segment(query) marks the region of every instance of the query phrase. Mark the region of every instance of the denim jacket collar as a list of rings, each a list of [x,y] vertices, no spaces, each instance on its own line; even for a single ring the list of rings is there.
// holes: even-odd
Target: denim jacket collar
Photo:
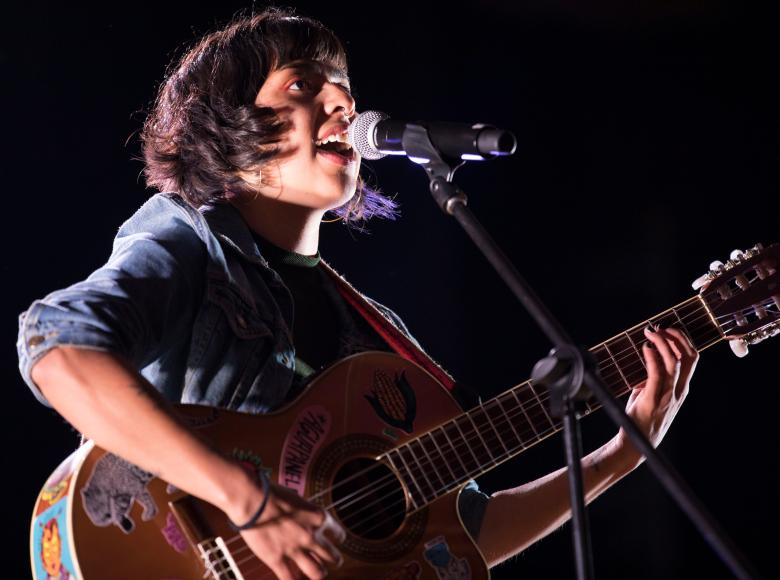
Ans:
[[[228,203],[222,203],[211,205],[203,205],[198,210],[204,217],[215,236],[223,243],[234,250],[243,258],[252,263],[268,267],[268,263],[259,251],[249,228],[238,210],[232,205]]]

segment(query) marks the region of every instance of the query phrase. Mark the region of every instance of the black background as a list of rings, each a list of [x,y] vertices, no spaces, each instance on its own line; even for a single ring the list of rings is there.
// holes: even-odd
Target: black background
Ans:
[[[778,114],[776,14],[737,2],[590,2],[492,0],[467,4],[299,2],[300,13],[320,18],[346,41],[358,108],[385,110],[397,118],[488,122],[515,131],[519,144],[515,157],[464,167],[457,180],[470,195],[470,205],[557,316],[583,345],[596,343],[692,295],[690,282],[733,249],[778,241]],[[51,470],[77,444],[77,436],[55,413],[35,403],[15,368],[16,317],[33,299],[83,278],[106,259],[115,230],[150,194],[139,175],[137,131],[169,60],[196,36],[223,22],[247,3],[111,2],[87,8],[70,3],[20,3],[4,18],[0,60],[2,74],[3,294],[1,359],[5,392],[4,577],[28,577],[28,521],[36,494]],[[377,183],[402,204],[402,220],[374,224],[369,235],[352,233],[338,223],[323,226],[321,253],[363,291],[394,308],[437,361],[488,396],[525,379],[548,345],[454,224],[434,207],[422,169],[399,157],[371,164]],[[758,570],[771,577],[777,518],[777,341],[757,345],[746,360],[737,360],[723,343],[704,353],[688,399],[661,447]],[[598,578],[729,578],[729,574],[643,466],[592,504],[590,511]],[[495,578],[574,577],[568,525],[493,572]],[[479,480],[488,492],[527,481],[562,465],[561,439],[553,438]],[[610,437],[614,430],[601,415],[583,422],[588,451]]]

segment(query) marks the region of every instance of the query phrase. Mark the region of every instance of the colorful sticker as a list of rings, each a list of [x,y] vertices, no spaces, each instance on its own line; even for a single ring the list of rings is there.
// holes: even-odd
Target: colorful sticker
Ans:
[[[392,380],[384,371],[378,370],[374,374],[373,384],[371,388],[371,394],[364,395],[379,417],[386,423],[393,427],[401,429],[408,433],[413,431],[413,422],[416,416],[416,399],[414,391],[408,382],[403,371],[399,373]]]
[[[49,477],[44,485],[35,509],[35,516],[39,515],[58,502],[67,495],[72,477],[74,466],[80,464],[84,456],[92,449],[92,445],[83,445],[62,462]]]
[[[147,484],[154,476],[147,472],[115,455],[107,453],[96,462],[92,475],[81,490],[84,510],[94,525],[104,527],[113,524],[126,533],[131,533],[136,525],[128,515],[135,500],[143,507],[142,520],[149,521],[157,514],[158,510],[156,503],[147,489]]]
[[[39,512],[47,509],[58,502],[67,495],[68,490],[71,477],[69,477],[50,486],[45,486],[41,492],[39,499],[41,503],[39,507]]]
[[[232,457],[234,457],[248,474],[256,478],[263,472],[270,478],[272,472],[271,468],[263,466],[263,462],[261,457],[252,451],[238,448],[234,448],[232,451]]]
[[[388,574],[382,577],[381,580],[419,580],[422,570],[421,566],[416,560],[408,563],[401,568],[392,571]]]
[[[425,544],[424,558],[435,570],[440,580],[466,580],[471,578],[470,566],[466,558],[457,558],[451,553],[444,536],[439,536]]]
[[[331,416],[323,406],[313,406],[305,409],[298,415],[287,435],[282,451],[278,482],[286,487],[295,490],[300,496],[304,495],[308,467],[316,451],[325,439],[331,428]]]
[[[176,551],[180,553],[186,553],[189,545],[184,534],[180,528],[176,519],[173,513],[169,512],[166,518],[166,526],[160,529],[167,543]]]
[[[61,501],[36,517],[33,524],[33,536],[32,541],[34,576],[38,579],[45,579],[68,580],[74,576],[74,568],[71,558],[71,552],[67,535],[67,522],[66,517],[67,501]]]

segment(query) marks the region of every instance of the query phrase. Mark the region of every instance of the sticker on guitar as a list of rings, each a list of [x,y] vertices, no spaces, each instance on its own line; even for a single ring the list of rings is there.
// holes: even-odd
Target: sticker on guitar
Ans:
[[[471,578],[471,572],[468,560],[464,558],[457,558],[452,554],[444,536],[438,536],[426,543],[424,554],[425,559],[435,570],[440,580],[467,580]]]
[[[407,433],[411,433],[413,429],[413,422],[416,416],[416,396],[403,371],[399,373],[392,379],[382,370],[375,371],[370,394],[364,396],[381,420],[393,427],[401,429]]]
[[[151,474],[113,454],[107,453],[96,462],[92,474],[84,487],[80,490],[85,512],[94,525],[101,527],[115,525],[128,535],[136,525],[128,515],[135,501],[143,507],[142,521],[150,521],[158,512],[157,506],[146,485],[155,477]]]
[[[281,455],[281,466],[278,479],[279,483],[303,496],[305,491],[307,469],[314,454],[331,430],[331,418],[329,413],[324,407],[317,405],[304,409],[297,417],[288,433],[284,443]]]
[[[75,577],[67,533],[67,525],[65,515],[66,510],[64,502],[51,508],[36,518],[33,527],[33,565],[36,578],[66,580]]]
[[[182,553],[186,553],[188,548],[188,543],[184,534],[180,528],[173,513],[169,512],[166,518],[166,525],[161,530],[167,544],[173,548],[177,552]]]

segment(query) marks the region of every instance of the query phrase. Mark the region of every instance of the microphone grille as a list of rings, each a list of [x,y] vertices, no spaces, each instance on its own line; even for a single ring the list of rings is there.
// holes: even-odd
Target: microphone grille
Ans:
[[[388,118],[388,115],[377,111],[365,111],[357,116],[348,129],[348,140],[352,147],[360,154],[363,159],[372,160],[379,159],[387,155],[378,150],[374,141],[374,130],[378,122]]]

